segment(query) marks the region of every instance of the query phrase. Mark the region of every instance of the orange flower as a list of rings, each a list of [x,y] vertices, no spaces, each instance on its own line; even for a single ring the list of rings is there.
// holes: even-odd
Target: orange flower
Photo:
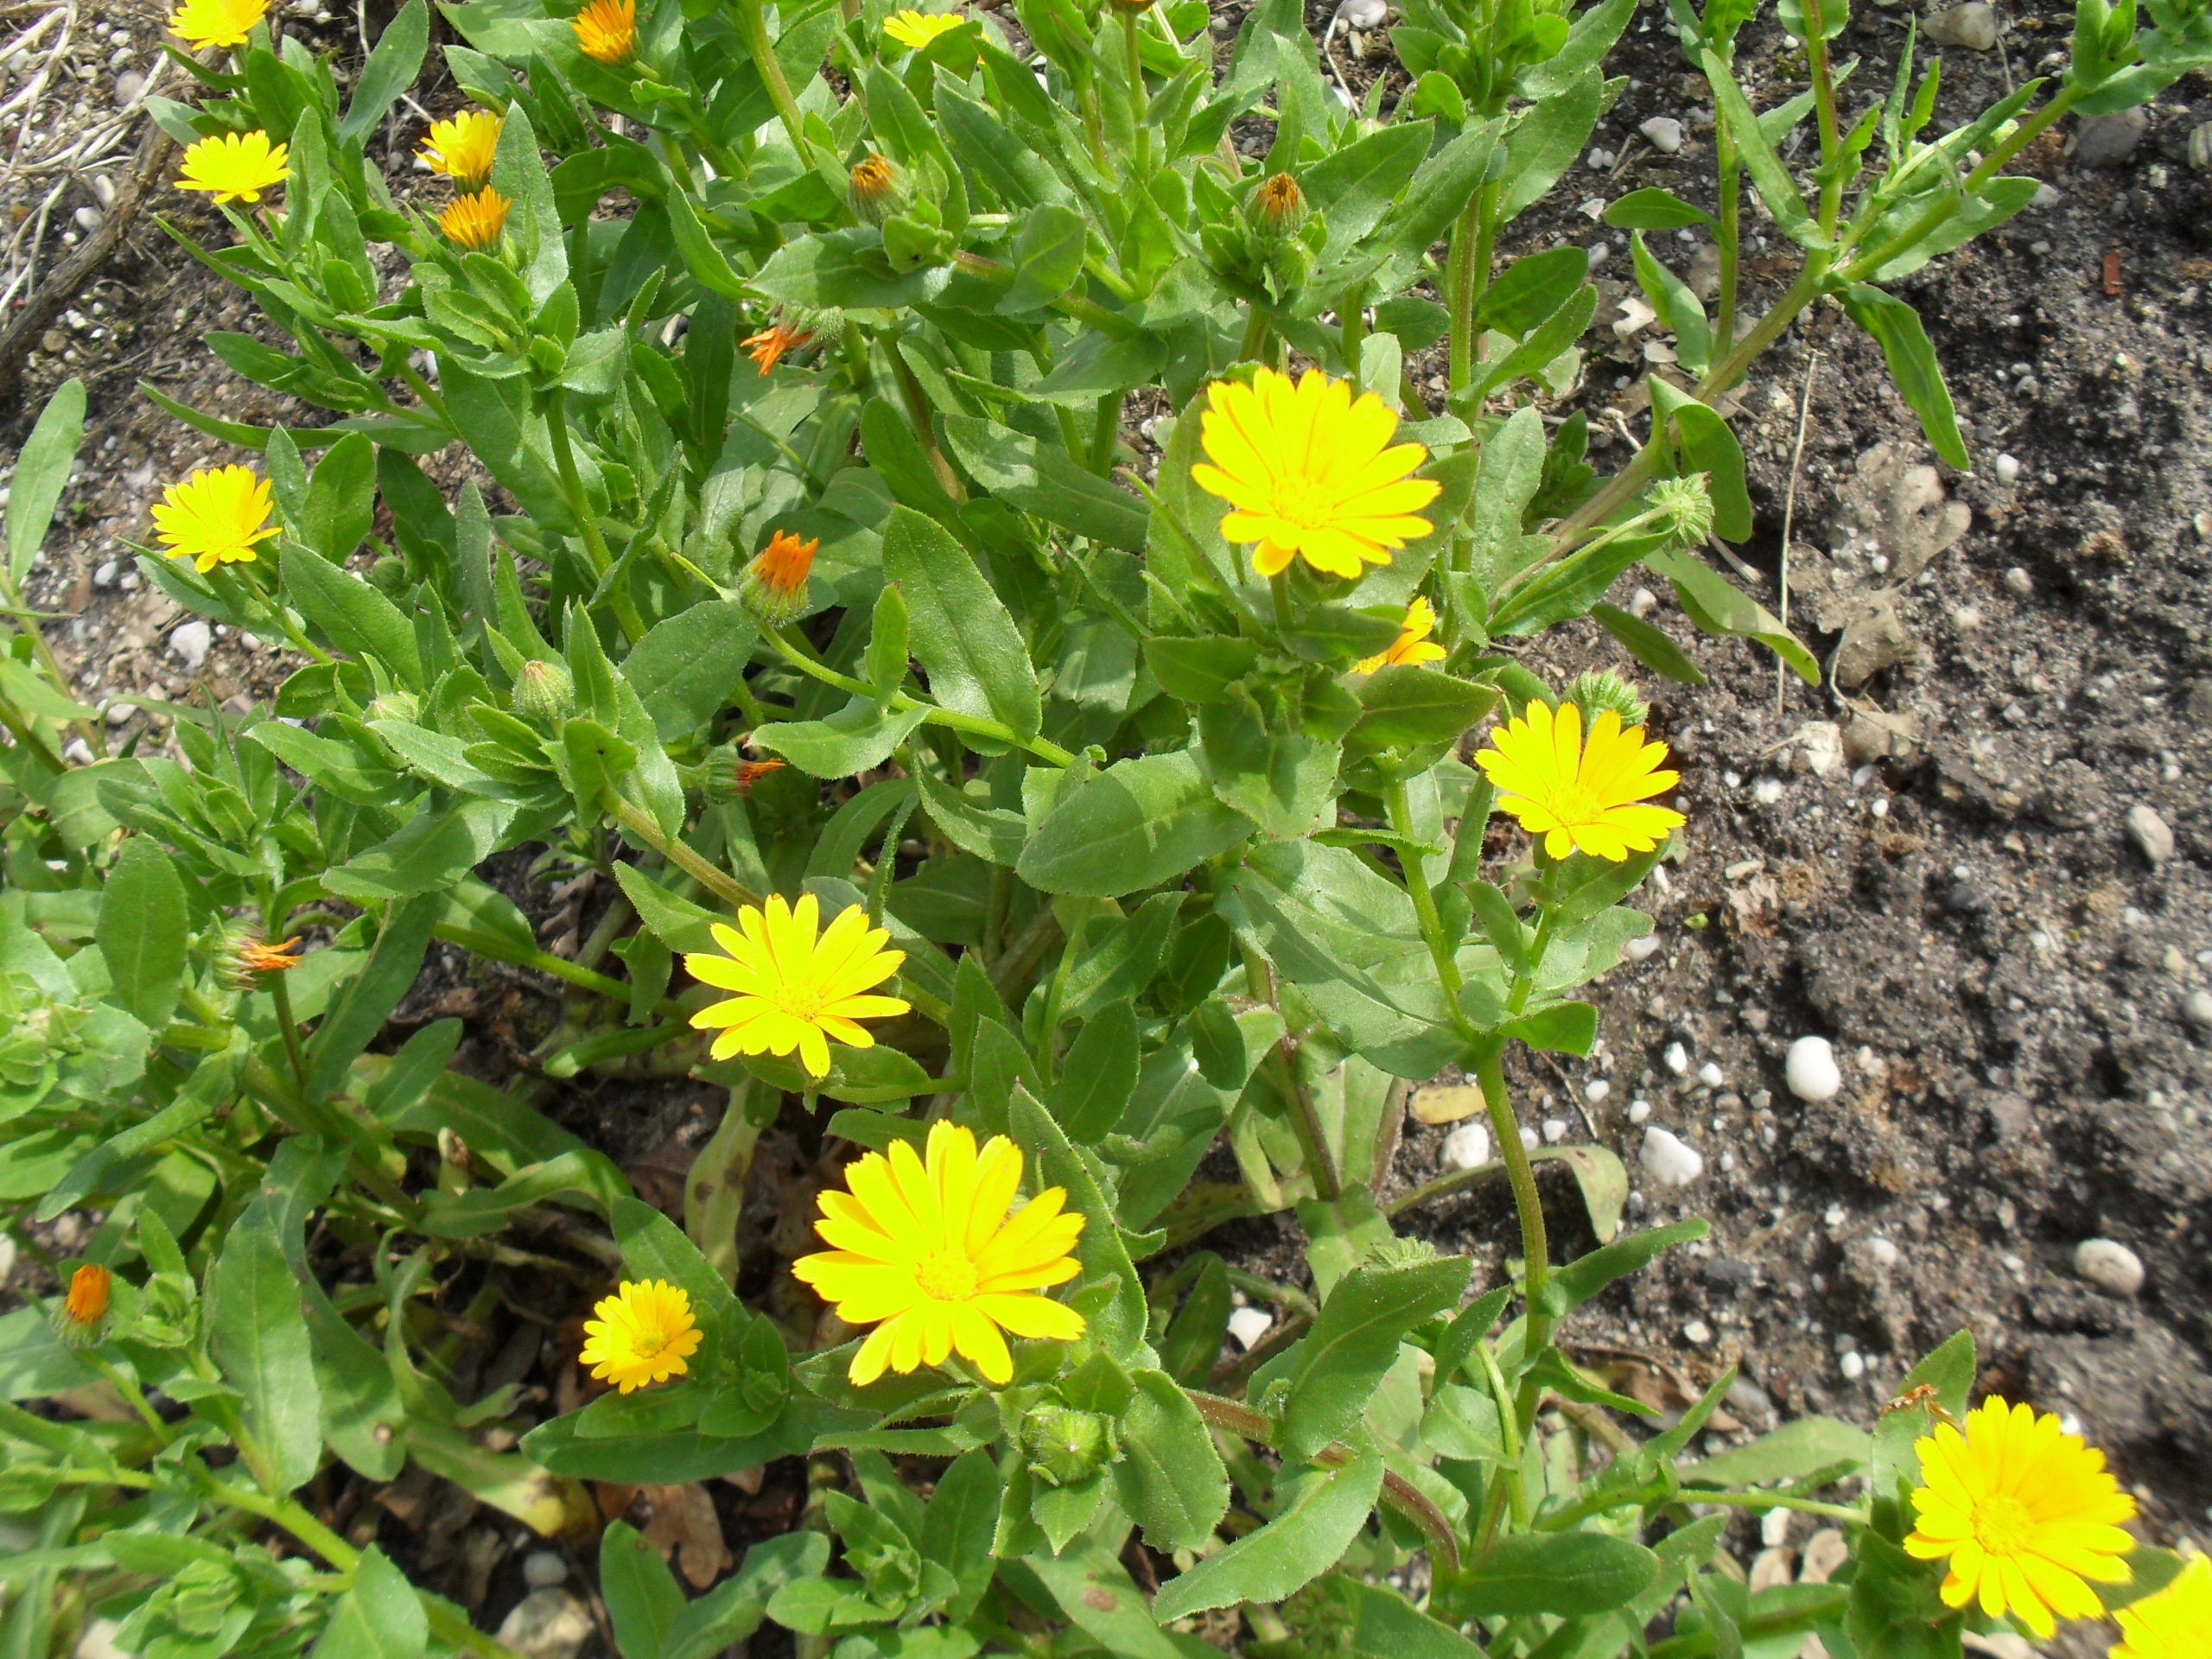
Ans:
[[[879,153],[872,152],[851,168],[849,175],[852,202],[856,215],[868,224],[880,226],[898,208],[899,175],[893,163]]]
[[[88,1263],[79,1266],[73,1274],[61,1307],[56,1311],[54,1325],[60,1339],[70,1346],[84,1346],[97,1341],[110,1309],[111,1274],[106,1267]]]
[[[819,546],[819,538],[803,541],[785,531],[773,531],[767,545],[747,567],[742,585],[743,597],[768,626],[779,627],[796,618],[805,606],[808,575]]]
[[[458,197],[439,213],[439,228],[458,247],[482,251],[499,243],[512,201],[487,186],[476,193]]]
[[[783,355],[810,342],[815,338],[811,330],[797,328],[779,319],[766,328],[747,338],[741,342],[751,359],[758,365],[760,376],[766,376]]]
[[[631,57],[636,47],[636,0],[593,0],[571,21],[581,49],[587,55],[607,65],[620,64]]]
[[[297,954],[290,954],[300,943],[297,935],[273,945],[251,938],[240,945],[238,955],[238,965],[245,969],[256,972],[282,972],[297,965],[302,957]]]
[[[735,781],[740,791],[747,791],[759,779],[786,768],[787,763],[779,758],[741,762],[736,769]]]

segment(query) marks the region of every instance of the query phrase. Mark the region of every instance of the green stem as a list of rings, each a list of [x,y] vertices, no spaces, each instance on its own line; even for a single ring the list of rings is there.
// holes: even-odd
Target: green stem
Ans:
[[[1294,608],[1288,584],[1288,570],[1287,566],[1269,577],[1270,593],[1274,620],[1279,632],[1287,639],[1294,626]]]
[[[1810,1514],[1861,1528],[1872,1524],[1868,1510],[1817,1500],[1758,1492],[1711,1491],[1686,1488],[1679,1494],[1683,1501],[1761,1510],[1780,1509]]]
[[[434,925],[433,937],[492,959],[540,971],[626,1006],[632,994],[629,985],[541,950],[524,949],[500,937],[442,922]],[[687,1012],[679,1004],[664,998],[655,1006],[663,1013],[678,1014]]]
[[[896,336],[884,336],[881,340],[899,385],[918,442],[922,447],[941,486],[956,503],[966,499],[967,491],[939,447],[934,429],[931,409],[925,390],[905,359]]]
[[[1104,477],[1111,477],[1119,429],[1122,395],[1119,392],[1109,392],[1100,395],[1096,407],[1089,457],[1090,470]]]
[[[1452,940],[1448,939],[1431,888],[1422,874],[1418,857],[1402,854],[1405,887],[1429,951],[1455,1026],[1469,1042],[1479,1041],[1481,1037],[1461,1008],[1462,980]],[[1385,788],[1385,804],[1393,831],[1402,837],[1414,838],[1411,809],[1405,782],[1394,779]]]
[[[801,162],[810,167],[817,164],[812,147],[804,130],[804,117],[768,35],[762,0],[735,0],[734,7],[741,38],[777,110],[779,117]],[[831,175],[832,184],[842,185]]]
[[[601,804],[627,835],[659,854],[727,902],[737,906],[759,906],[763,902],[760,895],[732,878],[677,837],[666,836],[646,813],[611,791]]]
[[[566,412],[566,389],[556,388],[549,404],[546,419],[563,499],[583,542],[595,576],[604,581],[613,567],[613,559],[595,515],[592,511],[574,456]],[[646,632],[629,594],[626,582],[617,581],[608,595],[614,615],[626,639],[634,645]]]
[[[1718,239],[1719,259],[1719,289],[1713,344],[1724,357],[1732,347],[1736,332],[1741,252],[1740,213],[1741,200],[1740,167],[1725,123],[1717,130],[1719,221]]]
[[[1071,925],[1066,929],[1063,953],[1048,990],[1039,1051],[1039,1064],[1043,1081],[1049,1086],[1053,1082],[1057,1071],[1056,1038],[1067,984],[1081,950],[1093,908],[1090,900],[1079,898],[1069,901],[1076,912]]]
[[[1527,1306],[1522,1353],[1532,1358],[1548,1344],[1552,1320],[1545,1292],[1549,1274],[1548,1232],[1532,1165],[1522,1140],[1502,1069],[1503,1039],[1491,1036],[1478,1045],[1470,1057],[1513,1192],[1522,1237]]]
[[[1523,1449],[1519,1408],[1489,1341],[1478,1340],[1474,1346],[1500,1420],[1501,1444],[1505,1455],[1502,1460],[1500,1490],[1511,1509],[1517,1529],[1526,1530],[1530,1518],[1522,1468]],[[1494,1503],[1486,1516],[1478,1550],[1486,1551],[1495,1534],[1501,1508]]]
[[[1117,339],[1135,338],[1142,331],[1129,319],[1097,304],[1084,296],[1069,293],[1048,302],[1051,308],[1073,320],[1087,323]],[[1017,277],[1014,270],[982,255],[960,250],[952,257],[956,268],[1002,289],[1011,289]]]
[[[1140,25],[1141,14],[1125,6],[1119,9],[1123,29],[1123,65],[1130,99],[1134,134],[1135,188],[1140,191],[1147,189],[1152,174],[1151,132],[1146,118],[1148,101],[1141,61]]]
[[[1494,248],[1498,186],[1485,182],[1470,200],[1452,230],[1446,280],[1450,330],[1447,392],[1454,397],[1470,385],[1476,359],[1475,315],[1482,295],[1486,290]]]
[[[300,1094],[304,1099],[307,1090],[308,1068],[297,1026],[291,1006],[284,969],[266,976],[267,985]]]
[[[1340,352],[1344,362],[1346,374],[1352,379],[1356,395],[1367,390],[1360,373],[1362,345],[1364,336],[1363,284],[1355,284],[1339,302]]]
[[[1237,359],[1239,362],[1262,360],[1262,353],[1267,344],[1271,323],[1265,308],[1255,303],[1250,305],[1247,327],[1238,349]]]
[[[1023,749],[1060,767],[1073,764],[1077,756],[1042,736],[1024,737],[1001,722],[980,716],[972,716],[925,702],[902,692],[894,695],[887,707],[894,712],[925,708],[926,723],[971,734]],[[823,664],[786,636],[783,629],[765,628],[764,636],[790,664],[813,677],[856,696],[874,696],[873,688]]]
[[[165,1447],[175,1439],[175,1433],[153,1408],[137,1383],[96,1352],[84,1351],[78,1356],[103,1376],[125,1402],[130,1404]]]

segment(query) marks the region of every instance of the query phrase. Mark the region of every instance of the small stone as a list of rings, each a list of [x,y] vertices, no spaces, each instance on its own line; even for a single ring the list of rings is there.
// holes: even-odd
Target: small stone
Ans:
[[[212,629],[207,621],[195,619],[181,625],[172,631],[168,642],[169,652],[182,662],[188,671],[197,671],[204,663],[212,645]]]
[[[1925,38],[1937,44],[1959,46],[1979,53],[1992,50],[1998,40],[1998,21],[1993,8],[1980,0],[1972,0],[1971,3],[1934,14],[1926,20],[1923,31]]]
[[[1616,158],[1613,153],[1602,148],[1593,148],[1588,153],[1585,162],[1591,170],[1602,172],[1610,169],[1614,163]]]
[[[1518,1134],[1524,1150],[1533,1152],[1538,1149],[1541,1144],[1540,1136],[1535,1129],[1524,1125],[1519,1128]]]
[[[2126,1245],[2109,1239],[2092,1238],[2079,1243],[2073,1257],[2075,1274],[2113,1296],[2129,1300],[2139,1294],[2145,1282],[2145,1268],[2139,1256]]]
[[[1704,1173],[1704,1157],[1694,1147],[1667,1129],[1654,1126],[1646,1128],[1639,1155],[1641,1166],[1655,1182],[1664,1186],[1681,1188],[1693,1184]]]
[[[1685,1324],[1682,1334],[1687,1340],[1696,1345],[1705,1345],[1713,1340],[1713,1331],[1703,1320],[1694,1319]]]
[[[1768,1548],[1778,1548],[1788,1542],[1791,1526],[1791,1511],[1784,1508],[1767,1510],[1760,1521],[1760,1534],[1762,1544]]]
[[[130,1659],[116,1641],[121,1627],[116,1621],[99,1617],[91,1621],[84,1629],[72,1651],[72,1659]]]
[[[2007,592],[2017,597],[2026,598],[2033,593],[2033,582],[2028,572],[2022,567],[2015,566],[2006,569],[2002,577],[2002,583]]]
[[[1556,1145],[1565,1139],[1569,1125],[1563,1119],[1549,1118],[1542,1121],[1541,1132],[1543,1140],[1547,1145]]]
[[[1841,1090],[1842,1079],[1833,1046],[1827,1039],[1815,1034],[1796,1039],[1791,1045],[1785,1060],[1785,1083],[1792,1094],[1802,1100],[1816,1103],[1832,1099]]]
[[[559,1554],[548,1550],[536,1550],[524,1556],[522,1565],[524,1580],[533,1589],[543,1589],[563,1584],[569,1573],[567,1563]]]
[[[2022,471],[2022,464],[2017,458],[2008,454],[2000,454],[1993,461],[1993,468],[1999,481],[2009,486],[2017,481]]]
[[[261,650],[264,642],[258,635],[251,632],[242,631],[237,635],[237,642],[242,649],[251,652]]]
[[[1827,777],[1840,769],[1845,762],[1845,752],[1842,730],[1838,723],[1832,721],[1808,722],[1799,729],[1793,740],[1804,755],[1808,766],[1816,777]]]
[[[2189,135],[2186,149],[2187,158],[2191,167],[2200,171],[2212,171],[2212,122],[2204,122],[2194,128]]]
[[[1372,30],[1386,22],[1389,8],[1385,0],[1344,0],[1338,14],[1347,28],[1362,30]]]
[[[1684,138],[1684,129],[1681,121],[1672,117],[1661,116],[1648,119],[1640,125],[1639,130],[1655,149],[1664,154],[1673,155],[1681,152]]]
[[[136,104],[143,94],[146,84],[144,76],[135,69],[118,75],[114,82],[114,98],[118,105],[126,108]]]
[[[118,702],[110,705],[106,710],[105,718],[111,727],[122,727],[140,712],[138,705],[129,702]]]
[[[2200,989],[2191,993],[2184,1001],[2182,1010],[2184,1020],[2202,1032],[2212,1032],[2212,992]]]
[[[2125,827],[2129,836],[2146,860],[2155,868],[2172,857],[2177,847],[2173,831],[2156,810],[2147,804],[2139,803],[2130,808],[2125,818]]]
[[[1610,1096],[1611,1084],[1609,1080],[1603,1078],[1592,1079],[1585,1086],[1584,1092],[1586,1102],[1593,1105],[1602,1103]]]
[[[596,1634],[593,1620],[582,1602],[566,1589],[551,1586],[533,1590],[508,1613],[497,1633],[497,1640],[531,1659],[577,1659]]]
[[[1266,1335],[1274,1322],[1271,1314],[1259,1308],[1247,1306],[1232,1310],[1227,1323],[1229,1334],[1245,1350],[1249,1351]]]
[[[92,574],[92,583],[96,589],[105,590],[114,585],[120,569],[119,560],[110,559],[97,566]]]
[[[1689,1057],[1684,1045],[1678,1041],[1669,1045],[1662,1054],[1662,1062],[1669,1071],[1675,1077],[1686,1076],[1690,1071]]]
[[[1658,601],[1655,594],[1649,589],[1639,587],[1631,594],[1628,607],[1632,614],[1639,618],[1648,617],[1656,607]]]
[[[1777,1416],[1773,1404],[1765,1392],[1748,1378],[1739,1376],[1731,1385],[1726,1395],[1726,1403],[1732,1411],[1753,1425],[1770,1424]]]
[[[1443,1162],[1450,1169],[1465,1171],[1476,1168],[1491,1162],[1491,1136],[1487,1126],[1479,1122],[1465,1122],[1455,1128],[1445,1139],[1441,1151]]]
[[[77,208],[73,215],[73,222],[81,229],[86,232],[97,231],[104,221],[105,216],[97,207],[87,205]]]
[[[1790,1583],[1795,1568],[1795,1553],[1783,1547],[1770,1547],[1763,1549],[1755,1556],[1749,1572],[1748,1587],[1753,1595]],[[1777,1516],[1787,1517],[1787,1510],[1770,1510],[1764,1520],[1770,1521]]]
[[[1707,1061],[1700,1066],[1697,1074],[1700,1081],[1709,1088],[1717,1089],[1724,1085],[1725,1075],[1717,1063]]]
[[[2136,151],[2148,129],[2148,115],[2140,106],[2082,119],[2075,134],[2073,160],[2085,168],[2111,168],[2120,167]]]
[[[1841,1530],[1828,1529],[1817,1532],[1808,1541],[1803,1551],[1799,1576],[1800,1583],[1825,1584],[1850,1558],[1850,1547]]]
[[[1840,1357],[1839,1369],[1842,1376],[1848,1381],[1858,1381],[1865,1376],[1866,1368],[1864,1357],[1855,1351],[1847,1351]]]
[[[1648,1100],[1639,1098],[1630,1101],[1626,1113],[1630,1122],[1632,1125],[1641,1125],[1647,1122],[1651,1115],[1652,1106]]]
[[[1646,935],[1628,940],[1623,947],[1624,952],[1631,961],[1641,962],[1648,959],[1661,948],[1659,940],[1656,935]]]

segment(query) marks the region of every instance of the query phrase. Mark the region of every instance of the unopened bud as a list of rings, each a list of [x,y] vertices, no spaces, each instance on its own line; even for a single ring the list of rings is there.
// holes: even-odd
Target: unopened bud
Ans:
[[[1715,512],[1705,474],[1694,474],[1661,480],[1652,487],[1650,510],[1672,520],[1669,531],[1680,544],[1691,545],[1704,541],[1713,531]]]
[[[1601,713],[1610,710],[1618,715],[1623,728],[1642,728],[1648,717],[1648,706],[1637,694],[1635,689],[1611,671],[1583,673],[1569,689],[1568,698],[1581,710],[1586,728],[1593,724]]]
[[[514,709],[524,718],[543,725],[552,725],[565,718],[574,707],[574,682],[566,669],[557,663],[534,658],[525,662],[517,675],[512,694]]]
[[[73,1274],[63,1302],[54,1311],[52,1325],[59,1340],[69,1347],[86,1347],[99,1343],[105,1332],[110,1309],[112,1277],[107,1267],[88,1263],[79,1267]]]
[[[1054,1485],[1065,1485],[1084,1479],[1121,1457],[1115,1421],[1103,1415],[1057,1405],[1039,1405],[1030,1413],[1024,1424],[1023,1439],[1030,1455],[1030,1472]]]
[[[419,698],[407,690],[396,689],[375,697],[365,710],[365,718],[371,721],[388,719],[410,723],[419,717],[421,708]]]
[[[872,152],[851,168],[849,176],[851,201],[855,215],[865,224],[879,226],[899,210],[904,194],[897,167],[881,154]]]
[[[1249,208],[1249,220],[1254,229],[1268,238],[1287,238],[1295,234],[1303,226],[1311,210],[1296,180],[1289,172],[1281,172],[1262,181],[1252,197]]]

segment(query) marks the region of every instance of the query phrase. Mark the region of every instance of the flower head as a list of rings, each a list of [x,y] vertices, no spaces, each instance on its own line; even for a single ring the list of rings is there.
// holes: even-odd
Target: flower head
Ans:
[[[2212,1659],[2212,1559],[2200,1554],[2191,1559],[2175,1580],[2161,1590],[2119,1611],[2116,1615],[2122,1639],[2109,1650],[2108,1659]]]
[[[245,43],[252,28],[263,21],[267,10],[267,0],[182,0],[168,20],[168,29],[195,49],[209,48],[234,48]]]
[[[187,150],[178,183],[179,189],[209,192],[219,203],[235,201],[258,203],[262,194],[289,179],[288,149],[284,143],[271,144],[266,132],[257,130],[241,134],[222,133],[197,142]]]
[[[1614,671],[1608,670],[1583,672],[1568,689],[1567,698],[1580,708],[1586,722],[1592,722],[1609,708],[1618,715],[1623,726],[1641,727],[1648,717],[1649,709],[1632,686]]]
[[[277,528],[267,523],[271,509],[270,485],[245,467],[234,465],[194,473],[186,484],[168,486],[161,502],[151,508],[158,538],[168,557],[193,559],[199,571],[206,572],[219,563],[251,562],[257,557],[257,543],[279,534]]]
[[[955,1348],[996,1386],[1012,1381],[1012,1363],[1001,1329],[1021,1337],[1070,1340],[1083,1334],[1085,1321],[1077,1312],[1039,1293],[1077,1276],[1080,1266],[1070,1253],[1085,1223],[1082,1214],[1065,1211],[1065,1190],[1050,1187],[1008,1217],[1022,1175],[1022,1154],[1004,1136],[993,1136],[979,1151],[970,1130],[940,1121],[931,1127],[925,1160],[907,1141],[894,1141],[888,1154],[868,1153],[848,1167],[849,1192],[823,1192],[817,1230],[833,1249],[800,1258],[792,1269],[852,1325],[878,1324],[848,1368],[850,1381],[865,1386],[889,1369],[909,1374],[923,1363],[941,1365]]]
[[[1355,672],[1371,674],[1387,665],[1417,665],[1446,658],[1446,650],[1428,639],[1438,620],[1427,597],[1416,595],[1408,608],[1398,639],[1383,652],[1355,664]]]
[[[490,175],[503,123],[501,116],[484,111],[469,111],[433,124],[418,152],[434,173],[448,177],[463,188],[480,183]]]
[[[702,1341],[686,1291],[659,1280],[620,1282],[617,1294],[601,1300],[593,1309],[596,1318],[585,1322],[586,1340],[579,1357],[594,1379],[613,1383],[622,1395],[687,1372],[687,1360]]]
[[[88,1263],[79,1266],[73,1274],[63,1301],[54,1313],[54,1328],[60,1339],[69,1346],[87,1346],[99,1340],[110,1310],[112,1275],[106,1267]]]
[[[1677,478],[1662,480],[1652,487],[1651,511],[1671,520],[1668,527],[1675,539],[1686,545],[1702,542],[1713,532],[1716,512],[1705,474],[1691,474]]]
[[[759,779],[785,769],[787,763],[779,759],[749,760],[734,747],[713,751],[702,765],[702,780],[707,791],[715,798],[727,799],[748,794]]]
[[[1903,1547],[1916,1558],[1948,1561],[1941,1599],[1955,1609],[1977,1600],[1988,1618],[2016,1617],[2040,1638],[2050,1638],[2058,1617],[2094,1619],[2104,1610],[2088,1582],[2126,1583],[2133,1575],[2124,1559],[2135,1541],[2119,1524],[2136,1514],[2136,1503],[2105,1467],[2103,1454],[2063,1429],[2059,1417],[1993,1396],[1967,1414],[1963,1430],[1945,1423],[1916,1444],[1924,1484],[1910,1494],[1918,1522]]]
[[[1285,237],[1295,233],[1305,222],[1310,212],[1296,178],[1287,171],[1277,173],[1262,182],[1251,199],[1249,216],[1255,228],[1271,237]]]
[[[849,184],[852,204],[856,215],[868,224],[880,226],[899,208],[900,190],[898,169],[886,156],[873,151],[849,169]]]
[[[1544,835],[1546,853],[1559,859],[1576,849],[1614,862],[1653,848],[1686,818],[1671,809],[1643,804],[1675,785],[1679,773],[1656,769],[1668,754],[1664,743],[1645,741],[1643,728],[1623,730],[1619,714],[1606,709],[1592,724],[1586,747],[1582,741],[1582,712],[1572,701],[1554,710],[1538,698],[1529,702],[1522,715],[1492,733],[1491,745],[1476,755],[1477,764],[1501,793],[1500,805],[1533,835]]]
[[[712,1057],[719,1061],[737,1054],[798,1054],[810,1076],[822,1078],[830,1071],[828,1038],[865,1049],[875,1039],[858,1020],[904,1014],[910,1005],[899,998],[865,994],[894,974],[905,959],[903,951],[883,950],[889,931],[870,926],[865,907],[849,905],[817,937],[818,900],[810,893],[791,906],[780,895],[770,895],[765,909],[749,906],[740,911],[738,930],[716,923],[711,931],[726,955],[687,953],[686,970],[709,986],[735,993],[733,998],[700,1009],[690,1020],[695,1028],[724,1028],[713,1044]]]
[[[622,63],[630,58],[636,47],[636,0],[592,0],[571,21],[581,50],[588,56],[609,66]]]
[[[498,244],[512,205],[512,200],[488,186],[473,194],[458,197],[439,214],[440,230],[457,246],[475,251],[485,251]]]
[[[1388,447],[1399,419],[1375,392],[1353,401],[1350,385],[1309,369],[1295,385],[1287,375],[1262,366],[1249,387],[1228,380],[1212,384],[1201,427],[1202,444],[1212,464],[1195,465],[1192,476],[1200,487],[1232,503],[1221,522],[1221,535],[1234,543],[1258,543],[1253,563],[1261,575],[1273,577],[1300,556],[1314,569],[1351,580],[1365,564],[1388,564],[1393,550],[1431,531],[1430,521],[1414,515],[1440,493],[1435,480],[1408,477],[1428,454],[1418,442]]]
[[[960,27],[964,19],[957,14],[926,14],[909,8],[895,13],[885,22],[884,33],[891,41],[917,52],[925,48],[935,39]]]
[[[760,617],[772,626],[781,626],[799,614],[806,602],[808,576],[819,544],[819,537],[804,541],[785,531],[772,531],[768,543],[747,566],[741,586],[744,598]]]
[[[798,327],[779,318],[768,327],[744,339],[741,343],[751,360],[757,364],[760,376],[766,376],[784,355],[810,342],[814,337],[812,330]]]
[[[300,942],[296,935],[274,944],[250,938],[240,944],[236,951],[236,963],[241,969],[257,974],[283,972],[296,966],[302,958],[295,951]]]

